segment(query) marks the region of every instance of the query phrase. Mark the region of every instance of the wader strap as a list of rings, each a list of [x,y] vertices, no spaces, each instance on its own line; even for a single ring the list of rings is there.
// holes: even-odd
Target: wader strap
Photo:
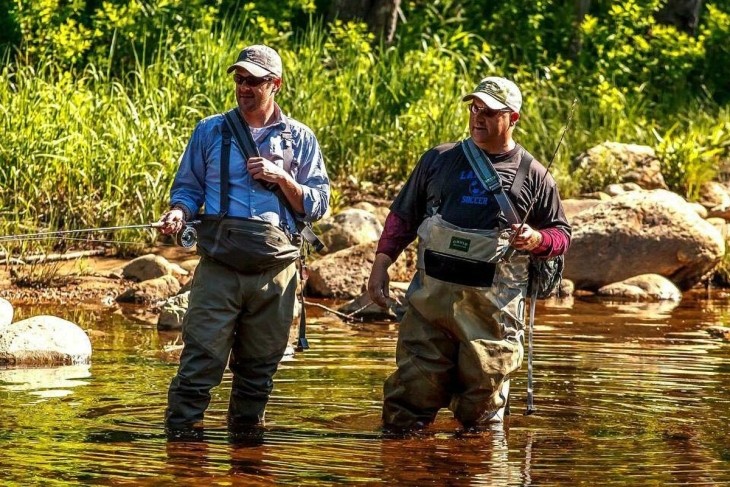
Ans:
[[[223,141],[222,145],[220,163],[220,176],[221,182],[219,215],[222,219],[228,212],[229,206],[229,167],[231,144],[231,132],[225,124],[222,128]]]
[[[305,300],[304,295],[308,277],[308,269],[306,265],[306,260],[305,255],[303,252],[300,258],[300,273],[301,283],[300,298],[301,308],[298,333],[297,345],[294,351],[301,351],[309,349],[308,341],[306,337],[306,321]]]
[[[283,141],[283,166],[286,172],[290,173],[293,159],[293,138],[291,128],[287,120],[284,130],[281,133],[281,137]]]
[[[285,225],[285,216],[284,207],[288,210],[294,218],[295,224],[300,234],[316,251],[321,253],[325,251],[326,247],[316,235],[313,231],[310,224],[303,222],[296,218],[297,213],[286,198],[279,186],[275,184],[263,181],[261,184],[276,195],[279,201],[282,218]],[[224,118],[230,128],[244,153],[246,159],[260,155],[247,124],[243,124],[238,113],[238,109],[232,109],[224,114]],[[285,142],[284,153],[284,165],[286,166],[287,154],[292,154],[288,159],[290,168],[293,155],[293,140],[286,137],[291,137],[291,130],[288,122],[282,135]]]
[[[500,178],[493,166],[487,155],[475,144],[470,137],[461,142],[463,150],[472,168],[485,189],[493,194],[506,218],[509,224],[519,224],[521,221],[512,203],[503,189]]]
[[[534,158],[532,155],[523,148],[523,151],[519,167],[516,173],[509,192],[513,197],[515,201],[518,201],[521,189],[528,174],[530,166]]]

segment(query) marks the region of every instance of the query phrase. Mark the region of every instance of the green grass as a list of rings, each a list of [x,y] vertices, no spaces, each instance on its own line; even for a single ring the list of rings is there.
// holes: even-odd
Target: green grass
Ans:
[[[190,30],[180,41],[161,34],[152,63],[141,63],[121,77],[110,78],[113,55],[102,63],[71,74],[56,69],[52,59],[36,66],[5,59],[0,76],[0,127],[4,135],[0,150],[0,234],[144,223],[154,221],[167,206],[169,187],[188,138],[199,119],[234,106],[233,87],[224,70],[244,44],[264,41],[280,49],[285,65],[284,89],[278,100],[285,111],[311,127],[318,136],[335,188],[346,181],[373,182],[385,193],[405,179],[423,151],[438,143],[463,138],[467,132],[467,109],[459,100],[486,74],[500,74],[516,78],[525,91],[525,105],[515,138],[547,164],[554,151],[574,97],[580,98],[572,125],[552,167],[564,197],[577,195],[584,189],[580,180],[571,177],[570,162],[579,153],[606,140],[659,146],[657,135],[661,137],[673,188],[694,196],[700,183],[714,174],[706,168],[728,157],[730,113],[699,102],[679,116],[635,99],[612,102],[610,97],[581,89],[579,80],[552,81],[525,71],[501,72],[484,59],[464,54],[447,40],[431,37],[415,50],[373,45],[363,27],[340,25],[328,30],[316,25],[296,38],[263,33],[244,21],[243,26]],[[123,239],[150,242],[153,232],[128,232]],[[452,42],[479,42],[461,37]]]

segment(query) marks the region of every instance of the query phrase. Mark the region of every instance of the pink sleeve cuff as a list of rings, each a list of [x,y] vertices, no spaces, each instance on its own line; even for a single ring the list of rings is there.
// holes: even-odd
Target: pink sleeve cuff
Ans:
[[[567,251],[570,241],[570,240],[566,233],[560,229],[555,227],[539,230],[542,236],[542,240],[540,244],[530,252],[538,257],[549,258],[563,254]]]

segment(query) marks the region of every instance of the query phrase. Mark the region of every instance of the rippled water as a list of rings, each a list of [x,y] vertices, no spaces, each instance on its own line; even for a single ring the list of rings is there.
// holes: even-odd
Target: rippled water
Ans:
[[[281,364],[267,417],[270,428],[262,445],[245,447],[228,444],[224,424],[230,377],[215,391],[206,423],[209,435],[202,444],[166,444],[161,425],[168,384],[176,369],[175,360],[163,350],[178,338],[174,333],[162,333],[123,314],[95,310],[19,308],[17,319],[46,312],[64,317],[91,331],[94,353],[91,365],[50,369],[0,370],[0,485],[337,485],[346,483],[408,485],[725,485],[730,483],[730,346],[712,338],[703,330],[713,324],[730,324],[730,299],[718,295],[710,299],[687,296],[679,307],[660,305],[624,305],[585,301],[539,305],[535,354],[536,415],[524,417],[526,366],[512,382],[511,415],[503,429],[463,438],[455,434],[456,424],[445,411],[423,439],[383,439],[378,431],[382,382],[394,367],[396,328],[393,324],[347,324],[325,317],[313,318],[308,333],[311,349]]]

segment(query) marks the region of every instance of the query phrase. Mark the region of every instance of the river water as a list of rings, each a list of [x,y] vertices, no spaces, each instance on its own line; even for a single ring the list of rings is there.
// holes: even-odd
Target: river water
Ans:
[[[166,443],[162,428],[167,386],[176,369],[175,358],[165,351],[179,339],[177,333],[162,333],[124,312],[98,309],[19,307],[15,319],[46,313],[70,319],[90,332],[94,352],[91,365],[42,369],[0,369],[0,485],[372,485],[729,485],[730,477],[730,344],[711,338],[704,329],[712,325],[730,325],[730,298],[718,293],[711,295],[687,295],[679,306],[656,304],[622,304],[583,300],[539,303],[535,339],[535,415],[525,416],[526,363],[512,382],[511,413],[503,428],[466,437],[455,433],[458,427],[446,410],[422,438],[384,439],[378,430],[383,379],[393,370],[397,327],[393,324],[347,324],[328,316],[310,318],[308,333],[311,349],[282,363],[267,414],[269,428],[261,445],[229,445],[224,422],[231,376],[216,390],[206,419],[207,439],[202,443]]]

